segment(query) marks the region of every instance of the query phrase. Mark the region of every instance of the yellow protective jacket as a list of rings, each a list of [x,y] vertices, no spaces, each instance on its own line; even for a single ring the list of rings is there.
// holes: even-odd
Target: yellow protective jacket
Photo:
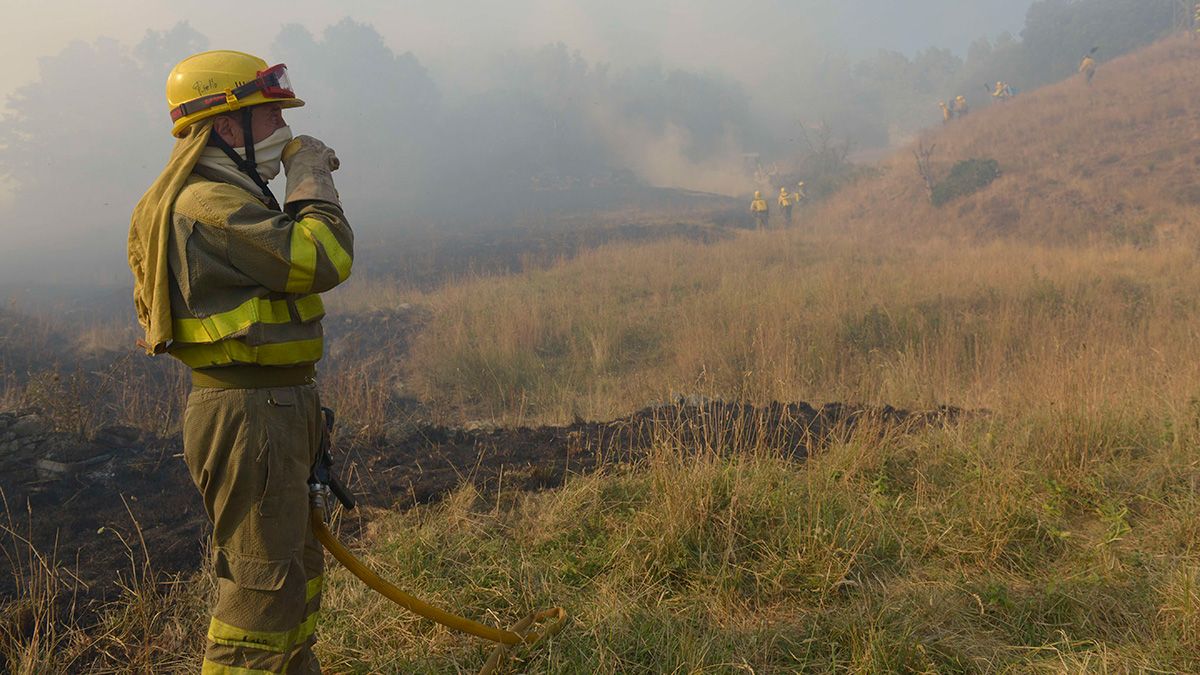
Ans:
[[[754,213],[762,213],[768,211],[768,205],[765,199],[756,199],[751,201],[751,211]]]
[[[260,198],[196,166],[175,202],[168,250],[171,276],[172,342],[166,351],[194,369],[231,365],[289,366],[316,363],[323,354],[322,318],[325,312],[319,295],[348,279],[352,267],[353,233],[338,203],[314,200],[285,203],[281,212],[270,209]]]
[[[780,207],[788,207],[794,205],[790,195],[785,193],[781,193],[778,198],[778,203]]]

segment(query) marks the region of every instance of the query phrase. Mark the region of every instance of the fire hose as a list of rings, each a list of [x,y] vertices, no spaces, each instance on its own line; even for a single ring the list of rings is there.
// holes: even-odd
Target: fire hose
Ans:
[[[369,587],[404,609],[454,630],[473,635],[497,643],[479,675],[492,675],[504,662],[515,645],[532,645],[558,633],[566,623],[567,615],[563,608],[557,607],[531,612],[507,630],[486,625],[433,606],[403,591],[371,570],[357,558],[331,533],[325,522],[332,509],[332,496],[348,510],[355,508],[355,502],[332,474],[332,458],[330,452],[330,437],[334,422],[333,410],[323,408],[325,422],[319,456],[309,480],[311,526],[317,539],[345,568]],[[543,627],[535,631],[534,626]]]

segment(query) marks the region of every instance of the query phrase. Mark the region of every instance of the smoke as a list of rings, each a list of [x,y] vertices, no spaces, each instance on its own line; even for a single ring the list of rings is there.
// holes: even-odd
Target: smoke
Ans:
[[[172,141],[161,88],[171,64],[203,48],[239,48],[288,65],[307,107],[286,113],[295,132],[316,135],[337,149],[344,162],[336,177],[352,222],[365,235],[429,228],[476,228],[512,224],[527,216],[619,206],[651,186],[737,195],[753,188],[750,156],[791,168],[803,167],[804,129],[822,126],[859,149],[885,146],[940,120],[935,101],[1001,78],[1023,89],[1071,68],[1076,46],[1104,39],[1125,48],[1156,34],[1160,0],[1038,0],[1026,42],[1005,33],[1018,30],[1030,0],[921,0],[912,2],[785,0],[667,0],[621,4],[598,0],[477,3],[456,0],[419,7],[365,0],[353,8],[364,20],[344,19],[332,4],[301,0],[285,5],[212,0],[209,12],[177,25],[178,5],[147,0],[123,0],[122,9],[80,9],[64,24],[40,4],[18,0],[26,28],[0,46],[9,63],[0,78],[12,84],[0,120],[0,281],[42,279],[126,283],[124,248],[130,210],[165,162]],[[129,15],[172,28],[142,32]],[[1090,8],[1111,5],[1121,10],[1102,20]],[[35,68],[23,60],[27,52],[40,55]]]
[[[741,147],[731,130],[713,141],[716,148],[701,161],[690,159],[688,149],[696,144],[690,130],[670,122],[660,130],[653,130],[640,125],[623,123],[621,119],[597,112],[596,124],[604,133],[620,161],[648,183],[656,187],[669,187],[734,196],[753,190],[754,184],[753,178],[747,167]]]

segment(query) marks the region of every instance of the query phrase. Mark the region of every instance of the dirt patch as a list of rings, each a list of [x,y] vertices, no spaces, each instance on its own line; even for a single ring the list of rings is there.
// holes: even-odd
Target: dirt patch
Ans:
[[[871,429],[906,429],[954,420],[964,413],[951,407],[925,412],[835,404],[817,408],[802,403],[759,407],[724,402],[660,405],[611,422],[583,422],[554,427],[469,429],[418,424],[389,439],[342,441],[350,450],[338,453],[341,472],[362,503],[370,506],[401,509],[437,500],[468,481],[484,489],[533,490],[560,486],[569,475],[589,472],[605,464],[635,461],[662,440],[700,453],[769,452],[800,460],[831,439],[869,423]],[[0,486],[6,497],[0,522],[29,538],[42,552],[56,551],[57,561],[87,584],[87,596],[98,599],[110,593],[118,570],[130,570],[130,556],[140,560],[143,539],[154,569],[165,574],[197,569],[208,530],[200,502],[183,464],[179,439],[143,439],[127,428],[115,428],[86,443],[63,434],[43,431],[30,416],[9,414],[3,419],[9,430],[26,420],[18,430],[35,432],[8,440],[9,453],[0,455]],[[0,599],[13,596],[12,579],[0,579]],[[56,474],[44,459],[67,468]]]

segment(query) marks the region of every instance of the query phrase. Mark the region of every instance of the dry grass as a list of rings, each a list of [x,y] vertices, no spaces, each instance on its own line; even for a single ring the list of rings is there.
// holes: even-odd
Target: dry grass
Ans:
[[[1195,321],[1200,320],[1200,268],[1194,248],[1164,243],[1151,247],[1100,245],[1067,249],[1010,240],[969,246],[947,240],[857,239],[818,230],[746,235],[734,244],[707,247],[678,243],[601,250],[554,269],[517,278],[486,280],[445,289],[427,297],[433,318],[414,346],[412,370],[421,397],[471,414],[564,421],[576,414],[602,419],[680,392],[753,400],[859,400],[920,408],[945,403],[1018,412],[1027,407],[1062,406],[1097,408],[1187,406],[1197,382]]]
[[[901,152],[884,169],[813,212],[792,232],[748,233],[734,242],[708,246],[678,242],[602,248],[554,268],[515,277],[467,281],[405,299],[429,306],[433,319],[415,345],[411,372],[419,395],[448,409],[503,419],[567,420],[576,414],[601,419],[680,392],[749,399],[853,399],[913,406],[947,403],[1003,409],[1069,404],[1095,408],[1186,406],[1195,392],[1198,304],[1195,203],[1173,189],[1190,184],[1200,160],[1200,117],[1179,112],[1200,109],[1200,43],[1173,39],[1106,65],[1092,90],[1072,80],[981,111],[937,134],[940,155],[948,161],[984,155],[999,159],[1005,176],[987,188],[938,210],[928,204],[910,155]],[[1012,217],[1014,227],[997,227],[994,219]]]
[[[937,138],[947,162],[976,155],[999,158],[1006,175],[986,190],[938,211],[929,206],[907,156],[820,210],[795,231],[756,233],[710,248],[678,242],[604,248],[550,269],[511,278],[469,280],[416,297],[434,317],[415,344],[411,373],[421,397],[450,412],[516,422],[610,416],[681,392],[742,399],[862,400],[918,407],[944,403],[993,409],[991,419],[906,436],[858,438],[836,445],[800,467],[754,453],[730,459],[663,442],[654,457],[634,470],[577,479],[555,493],[507,497],[461,492],[445,503],[379,522],[367,556],[390,575],[439,602],[505,623],[532,607],[562,602],[576,619],[567,632],[520,664],[530,672],[1197,672],[1200,562],[1197,364],[1200,284],[1192,208],[1180,186],[1200,155],[1195,117],[1178,112],[1200,108],[1197,45],[1174,40],[1106,66],[1093,91],[1072,81],[975,115]],[[350,672],[457,672],[483,661],[484,648],[398,613],[334,571],[323,653],[328,664]]]
[[[152,364],[142,354],[125,354],[97,364],[93,369],[77,365],[70,369],[58,370],[60,364],[54,363],[22,380],[14,378],[0,383],[5,387],[0,393],[0,402],[11,402],[3,409],[22,408],[36,410],[46,416],[57,431],[72,433],[82,439],[89,439],[101,427],[116,424],[139,428],[159,438],[168,438],[178,432],[190,379],[186,369],[176,362],[160,359]]]
[[[1200,440],[1200,277],[1191,176],[1200,157],[1200,43],[1173,40],[1105,65],[1090,91],[1074,80],[974,114],[937,135],[942,171],[954,160],[982,156],[998,158],[1005,175],[985,190],[935,211],[905,153],[828,205],[807,213],[796,230],[751,233],[713,247],[677,242],[601,248],[555,266],[513,277],[468,279],[425,293],[369,284],[341,297],[363,309],[416,301],[431,312],[405,369],[380,360],[333,373],[334,393],[366,429],[385,423],[390,390],[400,379],[441,415],[527,422],[611,417],[679,393],[748,400],[854,400],[922,408],[944,403],[992,409],[993,416],[909,435],[863,434],[836,444],[799,466],[756,448],[683,448],[666,434],[651,458],[634,468],[578,478],[551,494],[483,495],[464,489],[443,503],[375,520],[364,556],[387,576],[423,598],[497,624],[510,623],[530,608],[563,603],[575,619],[555,642],[522,655],[524,671],[565,673],[836,672],[1200,672],[1200,465],[1194,451]],[[485,647],[396,611],[340,570],[331,570],[319,653],[334,672],[461,672],[483,663]],[[97,627],[1,643],[18,672],[53,671],[62,661],[45,660],[105,635],[104,659],[168,671],[197,650],[202,582],[181,596],[143,589],[109,610]],[[27,597],[40,608],[60,594],[31,575]]]
[[[115,598],[103,604],[79,602],[80,595],[87,589],[58,556],[59,551],[40,552],[22,532],[5,504],[10,521],[0,525],[0,548],[16,586],[16,595],[5,603],[0,625],[0,671],[17,675],[39,675],[43,673],[194,673],[203,642],[206,619],[203,608],[205,598],[213,592],[212,579],[201,576],[163,578],[154,572],[138,523],[130,513],[130,525],[124,529],[103,528],[95,534],[118,538],[127,551],[129,568],[112,571],[118,592]]]
[[[730,459],[715,450],[677,447],[666,433],[655,453],[639,467],[576,479],[555,493],[496,497],[465,488],[441,504],[378,521],[364,555],[373,566],[422,596],[492,623],[507,624],[529,609],[562,603],[573,621],[553,643],[525,651],[514,672],[596,673],[799,672],[1194,672],[1199,666],[1196,509],[1192,486],[1200,471],[1183,450],[1197,440],[1195,429],[1172,442],[1145,420],[1115,421],[1103,416],[1068,425],[1051,418],[1006,422],[978,422],[911,435],[864,434],[832,446],[801,467],[754,451]],[[341,570],[333,570],[326,595],[328,614],[321,627],[323,662],[337,673],[470,672],[486,658],[486,648],[395,609]],[[1093,425],[1106,426],[1108,434],[1097,440]]]

